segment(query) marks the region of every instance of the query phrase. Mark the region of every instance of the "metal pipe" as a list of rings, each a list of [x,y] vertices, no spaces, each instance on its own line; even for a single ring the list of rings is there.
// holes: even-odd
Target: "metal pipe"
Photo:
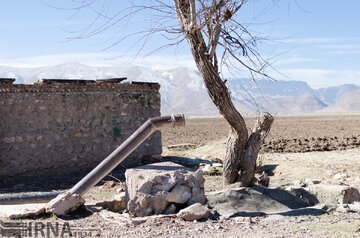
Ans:
[[[87,191],[93,187],[110,172],[117,166],[131,153],[145,140],[154,132],[160,129],[165,126],[169,126],[173,127],[185,125],[185,118],[183,114],[172,114],[168,116],[157,117],[149,119],[116,149],[96,167],[73,187],[69,191],[70,196],[75,194],[80,196],[84,195]]]
[[[0,205],[9,205],[34,203],[38,203],[47,202],[56,197],[64,191],[55,191],[57,192],[52,191],[50,192],[26,192],[22,193],[4,194],[0,194]]]

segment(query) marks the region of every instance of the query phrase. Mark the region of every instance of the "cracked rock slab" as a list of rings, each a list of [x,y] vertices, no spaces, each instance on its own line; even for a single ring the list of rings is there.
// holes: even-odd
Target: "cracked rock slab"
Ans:
[[[136,217],[143,216],[149,216],[151,215],[176,213],[181,208],[197,203],[205,204],[206,200],[204,193],[204,179],[201,170],[191,171],[186,167],[170,162],[165,162],[146,165],[131,169],[128,169],[125,174],[126,180],[126,189],[127,207],[131,215]]]

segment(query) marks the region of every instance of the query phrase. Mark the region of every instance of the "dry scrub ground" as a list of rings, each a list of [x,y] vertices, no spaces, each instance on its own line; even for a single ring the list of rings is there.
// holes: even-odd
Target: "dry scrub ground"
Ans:
[[[274,169],[271,178],[270,186],[274,187],[288,183],[295,180],[313,179],[320,180],[324,183],[341,184],[348,184],[360,189],[360,115],[339,115],[332,116],[277,117],[260,157],[263,164]],[[72,227],[87,229],[93,229],[90,235],[101,237],[230,237],[360,237],[360,213],[334,212],[319,216],[285,216],[275,215],[251,218],[247,217],[239,217],[226,220],[211,220],[195,222],[187,222],[173,217],[159,218],[153,217],[147,220],[132,220],[127,222],[116,219],[116,215],[109,213],[105,216],[100,212],[93,213],[85,209],[83,209],[62,218],[50,217],[39,217],[36,221],[52,221],[69,222]],[[187,120],[186,127],[167,130],[163,132],[164,155],[176,155],[209,159],[219,159],[223,158],[228,127],[221,118],[195,118]],[[100,198],[111,197],[118,188],[103,188],[97,187],[87,196],[87,200],[96,200]],[[206,191],[222,189],[222,180],[220,176],[206,176]],[[254,124],[254,118],[248,120],[250,127]]]

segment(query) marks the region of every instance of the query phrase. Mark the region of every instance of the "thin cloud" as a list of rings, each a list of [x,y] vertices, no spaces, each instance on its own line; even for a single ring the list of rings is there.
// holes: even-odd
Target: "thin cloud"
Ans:
[[[295,56],[291,56],[286,58],[277,60],[274,64],[274,66],[275,68],[279,66],[290,65],[298,64],[300,63],[317,62],[321,61],[321,59],[319,58],[305,57]]]
[[[328,44],[324,45],[319,46],[322,48],[336,50],[359,50],[360,48],[360,44]]]
[[[305,37],[303,38],[292,38],[281,40],[280,41],[280,42],[292,44],[332,44],[339,43],[350,42],[355,41],[353,42],[360,41],[360,37]]]
[[[360,70],[342,70],[336,71],[338,70],[317,69],[293,68],[295,69],[290,69],[280,70],[289,78],[286,80],[298,80],[307,82],[311,87],[318,88],[331,86],[335,86],[343,84],[355,84],[360,85]]]
[[[329,55],[359,55],[360,53],[360,44],[356,43],[352,43],[354,44],[330,44],[320,45],[319,47],[325,50],[323,53]]]
[[[172,68],[180,66],[195,68],[195,64],[191,56],[179,55],[148,56],[146,57],[142,56],[134,57],[131,56],[119,57],[120,53],[80,53],[78,54],[65,54],[45,55],[30,57],[13,58],[5,57],[0,58],[0,65],[3,66],[13,67],[32,68],[50,66],[61,64],[65,62],[75,62],[85,64],[91,66],[98,66],[107,67],[135,65],[144,66],[152,68]]]

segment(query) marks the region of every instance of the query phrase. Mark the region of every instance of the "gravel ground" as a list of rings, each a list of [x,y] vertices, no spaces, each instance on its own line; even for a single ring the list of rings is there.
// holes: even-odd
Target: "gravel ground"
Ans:
[[[267,237],[293,237],[297,238],[310,237],[360,237],[360,213],[344,213],[332,212],[334,213],[318,216],[287,216],[274,215],[258,217],[238,217],[225,220],[209,220],[193,222],[187,222],[180,219],[171,217],[159,218],[153,217],[141,222],[135,221],[121,222],[115,218],[105,218],[97,213],[90,213],[85,210],[81,210],[63,219],[55,218],[38,218],[35,220],[21,220],[27,224],[36,222],[44,224],[50,223],[55,224],[57,222],[61,224],[68,223],[71,229],[63,232],[65,237],[71,237],[69,232],[74,237],[161,237],[182,237],[186,238],[195,237]],[[50,232],[49,236],[44,237],[59,237]],[[31,235],[36,238],[34,230]],[[39,232],[38,237],[42,237]]]

